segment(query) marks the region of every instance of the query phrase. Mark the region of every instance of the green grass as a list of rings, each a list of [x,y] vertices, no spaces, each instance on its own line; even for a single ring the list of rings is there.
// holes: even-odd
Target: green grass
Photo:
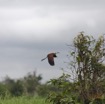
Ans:
[[[0,99],[0,104],[52,104],[48,102],[46,102],[46,98],[36,97],[27,97],[21,96],[23,97],[14,97],[6,99],[4,98],[5,99]]]

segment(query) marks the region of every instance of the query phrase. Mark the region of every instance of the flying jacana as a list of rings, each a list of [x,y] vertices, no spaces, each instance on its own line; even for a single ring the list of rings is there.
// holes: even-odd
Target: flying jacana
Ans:
[[[47,55],[48,56],[44,58],[40,61],[46,60],[44,59],[48,58],[48,61],[51,66],[54,66],[55,65],[54,61],[54,57],[57,57],[56,54],[60,53],[58,52],[54,53],[50,53]]]

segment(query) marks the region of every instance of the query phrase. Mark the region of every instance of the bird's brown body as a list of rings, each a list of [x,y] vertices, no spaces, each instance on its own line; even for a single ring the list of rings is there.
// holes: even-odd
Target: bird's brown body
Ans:
[[[54,61],[54,57],[57,57],[55,53],[51,53],[47,55],[48,60],[49,64],[53,66],[54,65],[55,65]]]
[[[54,57],[58,57],[55,55],[59,52],[55,53],[49,53],[46,58],[45,58],[40,61],[46,60],[44,59],[48,58],[48,61],[51,66],[54,66],[55,65],[54,61]]]

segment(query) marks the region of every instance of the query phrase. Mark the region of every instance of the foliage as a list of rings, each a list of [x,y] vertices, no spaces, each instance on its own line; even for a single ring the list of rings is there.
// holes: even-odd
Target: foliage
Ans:
[[[74,42],[73,46],[75,50],[72,50],[71,55],[73,58],[72,64],[71,64],[73,69],[75,70],[75,74],[78,82],[80,98],[83,100],[84,104],[89,103],[92,99],[100,97],[105,93],[105,90],[102,83],[104,79],[105,71],[105,66],[103,62],[104,62],[105,58],[105,48],[104,37],[102,36],[97,40],[96,40],[92,37],[86,36],[81,32],[75,39],[74,37]]]
[[[40,76],[36,76],[36,72],[31,73],[33,74],[30,73],[26,74],[28,75],[24,77],[23,82],[26,93],[30,95],[33,95],[37,93],[37,89],[40,84],[40,80],[43,78],[39,75]]]
[[[6,76],[2,82],[1,81],[0,88],[0,96],[4,96],[4,97],[8,95],[6,94],[8,94],[12,96],[16,96],[29,95],[33,96],[37,93],[39,92],[37,91],[39,86],[41,86],[40,81],[42,78],[39,74],[39,76],[36,75],[36,72],[32,72],[34,73],[29,73],[23,78],[16,80],[12,79],[7,76]]]
[[[46,97],[50,91],[58,92],[57,91],[59,90],[53,85],[49,85],[46,83],[44,84],[43,84],[39,86],[38,87],[37,91],[39,96]]]
[[[49,94],[48,98],[50,102],[52,102],[55,104],[69,104],[73,103],[75,104],[75,101],[80,103],[83,104],[90,104],[88,103],[94,104],[97,102],[102,101],[101,97],[104,95],[105,91],[105,83],[104,85],[105,79],[105,66],[104,62],[105,58],[105,43],[104,36],[100,36],[97,40],[95,39],[91,36],[84,35],[84,33],[82,32],[76,37],[75,37],[72,45],[70,45],[70,56],[69,54],[70,62],[69,61],[70,69],[70,74],[69,74],[73,80],[72,84],[68,81],[65,80],[65,74],[59,78],[57,79],[53,79],[49,82],[52,84],[57,87],[60,92],[58,93],[53,92]],[[73,96],[73,94],[76,95],[78,96]],[[96,99],[101,99],[99,100]]]
[[[31,97],[25,96],[21,96],[19,97],[12,97],[8,99],[3,98],[5,99],[0,99],[0,104],[52,104],[50,103],[45,102],[45,98],[37,97]]]
[[[101,98],[94,99],[88,104],[105,104],[105,97],[103,97]]]
[[[18,80],[13,84],[12,85],[9,90],[12,96],[19,96],[23,95],[24,91],[24,90],[23,86],[20,80]]]
[[[70,76],[67,74],[63,74],[62,76],[57,79],[52,79],[47,83],[50,83],[52,85],[56,86],[56,87],[58,90],[58,92],[51,92],[48,97],[47,100],[51,102],[53,102],[53,104],[76,104],[75,101],[74,97],[71,93],[72,89],[72,83],[69,82],[68,79]]]
[[[1,83],[0,84],[0,98],[3,98],[7,96],[8,92],[7,88],[6,87],[6,86]]]

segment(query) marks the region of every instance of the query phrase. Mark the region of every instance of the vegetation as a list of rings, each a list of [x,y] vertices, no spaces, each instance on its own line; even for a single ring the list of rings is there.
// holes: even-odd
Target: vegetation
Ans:
[[[82,32],[74,38],[73,43],[72,45],[69,45],[70,50],[70,54],[68,56],[69,60],[68,65],[69,74],[63,73],[59,78],[55,79],[50,79],[49,83],[41,84],[42,79],[41,75],[36,76],[36,72],[30,73],[29,73],[23,78],[16,80],[6,77],[4,79],[0,84],[0,103],[9,104],[15,103],[18,104],[24,104],[22,103],[29,104],[56,104],[105,104],[105,63],[104,65],[105,59],[105,43],[104,36],[101,36],[97,39],[95,39],[91,36],[84,35],[84,33]]]
[[[85,104],[87,103],[88,104],[91,100],[99,98],[101,98],[104,94],[105,92],[104,85],[103,81],[105,80],[104,74],[105,76],[105,64],[103,63],[105,59],[105,44],[104,37],[102,36],[97,39],[99,40],[95,40],[93,37],[85,36],[82,32],[81,34],[77,36],[74,40],[74,43],[75,51],[72,51],[72,54],[74,58],[74,61],[72,61],[76,64],[75,67],[73,63],[71,64],[75,69],[76,75],[76,76],[78,84],[77,84],[78,86],[80,97],[84,103]]]
[[[23,96],[19,97],[14,97],[7,99],[0,99],[0,104],[52,104],[47,102],[46,103],[45,98],[37,97],[30,97]]]
[[[63,72],[63,75],[57,79],[52,79],[48,82],[51,84],[55,86],[56,86],[57,90],[57,92],[50,92],[50,93],[47,99],[48,99],[49,102],[53,102],[53,104],[75,104],[76,102],[75,96],[76,97],[74,92],[72,91],[73,89],[74,84],[73,84],[68,80],[67,80],[70,76],[68,74],[64,74]]]
[[[50,83],[53,85],[57,86],[60,91],[60,93],[50,93],[48,98],[50,102],[53,102],[53,104],[104,104],[105,102],[105,66],[104,62],[105,58],[105,43],[104,36],[99,37],[98,40],[95,39],[91,36],[86,36],[82,31],[74,40],[72,45],[70,45],[70,54],[69,56],[70,60],[69,64],[70,68],[69,67],[71,75],[70,73],[69,75],[73,80],[66,81],[66,76],[64,75],[57,79],[50,80]]]

